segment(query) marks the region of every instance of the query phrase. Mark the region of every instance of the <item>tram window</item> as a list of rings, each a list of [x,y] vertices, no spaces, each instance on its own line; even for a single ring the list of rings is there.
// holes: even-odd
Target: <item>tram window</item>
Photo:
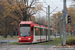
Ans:
[[[44,29],[40,28],[41,35],[43,35],[43,30]]]
[[[42,35],[46,35],[46,30],[44,29],[42,29],[42,33],[43,31]]]
[[[52,35],[52,30],[50,30],[50,35]]]
[[[50,29],[50,35],[52,35],[52,31]],[[47,36],[48,34],[48,28],[47,30]]]
[[[48,28],[47,30],[47,36],[48,34]]]
[[[46,35],[46,29],[44,29],[43,34]]]
[[[30,27],[30,24],[20,24],[20,27]]]
[[[40,35],[40,29],[39,28],[35,28],[35,35]]]
[[[45,29],[46,33],[47,36],[47,29]]]
[[[31,36],[33,36],[33,27],[31,27]]]
[[[41,29],[40,32],[41,30],[41,35],[46,35],[46,33],[45,29],[39,28]]]

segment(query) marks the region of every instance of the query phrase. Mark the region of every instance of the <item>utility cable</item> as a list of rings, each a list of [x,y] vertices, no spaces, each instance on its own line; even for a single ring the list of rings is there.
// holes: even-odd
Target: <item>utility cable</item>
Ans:
[[[56,5],[50,0],[49,1],[55,6],[59,8],[57,9],[61,9]]]
[[[45,0],[43,0],[46,5],[48,5]]]
[[[45,0],[43,0],[46,5],[48,6],[48,5]],[[54,9],[51,7],[50,7],[50,8]]]

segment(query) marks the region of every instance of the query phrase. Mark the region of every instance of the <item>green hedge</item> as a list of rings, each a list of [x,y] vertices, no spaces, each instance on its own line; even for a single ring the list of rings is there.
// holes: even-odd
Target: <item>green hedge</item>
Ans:
[[[68,36],[66,39],[66,44],[71,45],[75,45],[75,36]]]

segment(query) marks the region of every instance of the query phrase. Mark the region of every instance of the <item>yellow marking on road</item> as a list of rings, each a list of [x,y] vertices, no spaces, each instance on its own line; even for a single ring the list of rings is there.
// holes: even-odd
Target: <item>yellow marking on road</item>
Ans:
[[[30,47],[27,49],[30,50]]]

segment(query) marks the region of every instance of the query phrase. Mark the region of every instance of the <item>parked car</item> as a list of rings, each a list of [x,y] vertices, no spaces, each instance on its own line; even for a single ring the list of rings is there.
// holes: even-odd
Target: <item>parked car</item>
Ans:
[[[54,36],[59,36],[59,34],[54,34]]]

